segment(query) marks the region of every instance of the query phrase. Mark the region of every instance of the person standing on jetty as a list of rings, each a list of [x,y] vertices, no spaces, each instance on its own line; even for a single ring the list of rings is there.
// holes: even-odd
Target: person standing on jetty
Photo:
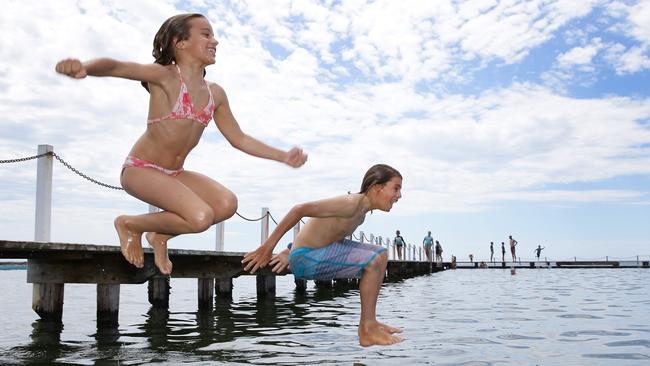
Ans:
[[[493,242],[490,242],[490,262],[494,262],[493,258],[494,254]]]
[[[423,240],[423,243],[427,260],[429,262],[431,262],[432,251],[433,243],[433,239],[431,235],[431,231],[428,231],[428,233]]]
[[[405,241],[401,235],[399,230],[396,231],[396,236],[393,243],[397,250],[398,258],[398,259],[402,260],[403,258],[403,249],[405,246]]]
[[[542,245],[538,245],[538,246],[535,250],[534,248],[534,252],[536,252],[537,261],[541,260],[540,259],[541,251],[546,248],[542,247],[540,246]]]
[[[141,269],[145,261],[140,239],[143,233],[154,250],[155,264],[163,275],[171,273],[172,266],[167,253],[167,241],[176,235],[201,232],[233,215],[237,208],[237,199],[233,192],[209,177],[182,168],[189,153],[198,143],[210,120],[214,119],[217,127],[232,146],[250,155],[282,162],[292,167],[301,167],[308,157],[299,147],[284,151],[269,146],[242,132],[231,111],[225,91],[220,85],[204,80],[205,67],[214,63],[218,42],[206,17],[200,14],[180,14],[167,19],[156,33],[153,44],[154,64],[141,64],[104,58],[82,62],[77,59],[66,59],[57,63],[56,72],[79,80],[89,76],[109,76],[141,81],[150,94],[148,118],[146,131],[135,143],[123,165],[120,180],[125,191],[136,198],[162,209],[162,212],[131,216],[123,215],[116,218],[114,224],[118,234],[122,253],[128,262]]]
[[[359,193],[347,194],[328,199],[304,203],[294,206],[280,222],[266,241],[257,249],[246,254],[242,261],[245,270],[253,273],[270,263],[273,272],[279,273],[289,266],[295,277],[310,280],[330,280],[338,278],[360,278],[359,286],[361,305],[361,313],[358,329],[359,342],[362,346],[379,345],[388,345],[400,342],[402,338],[392,335],[402,331],[376,320],[376,305],[385,274],[388,258],[386,249],[380,246],[356,242],[345,238],[353,233],[356,228],[364,222],[367,212],[376,209],[388,212],[401,197],[402,175],[395,169],[385,164],[378,164],[370,168],[364,176]],[[304,217],[311,217],[296,236],[294,242],[279,254],[273,255],[274,248],[285,233],[296,225]]]
[[[435,243],[436,243],[435,246],[436,262],[442,263],[443,261],[442,255],[443,251],[442,247],[438,240],[436,240]]]
[[[505,254],[506,250],[505,249],[505,244],[503,241],[501,244],[502,260],[502,262],[505,262]]]
[[[510,249],[512,257],[512,261],[515,262],[516,262],[516,246],[518,243],[512,236],[511,234],[509,237],[509,239]]]

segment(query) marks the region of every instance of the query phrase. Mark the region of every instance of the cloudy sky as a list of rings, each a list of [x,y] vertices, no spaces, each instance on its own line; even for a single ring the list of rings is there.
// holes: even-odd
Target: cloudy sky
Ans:
[[[123,159],[146,126],[148,96],[137,82],[107,78],[67,79],[54,73],[55,62],[66,57],[90,58],[103,57],[150,63],[153,36],[165,18],[181,12],[201,12],[209,18],[219,42],[216,64],[207,68],[207,79],[224,86],[241,129],[276,147],[302,146],[310,154],[307,164],[300,170],[248,156],[230,146],[213,124],[207,128],[199,145],[190,155],[184,168],[208,174],[239,195],[239,213],[250,218],[258,218],[264,205],[278,221],[293,204],[358,190],[362,176],[371,165],[381,162],[394,166],[404,175],[403,196],[390,213],[374,212],[359,229],[385,238],[400,229],[407,242],[420,244],[428,229],[442,243],[446,254],[465,259],[470,252],[480,259],[489,256],[489,241],[499,243],[512,234],[518,241],[521,258],[531,258],[538,243],[546,248],[542,255],[553,258],[650,257],[650,26],[650,1],[619,1],[327,1],[66,1],[49,2],[4,0],[0,24],[0,160],[35,155],[38,144],[52,144],[56,153],[78,170],[104,183],[117,185]],[[51,241],[118,245],[111,221],[116,215],[146,212],[147,206],[124,193],[90,183],[54,161]],[[36,165],[33,161],[0,165],[0,240],[33,240]],[[249,251],[260,243],[260,225],[234,217],[226,222],[225,245],[228,251]],[[207,232],[171,240],[171,248],[213,249],[215,233],[213,228]]]

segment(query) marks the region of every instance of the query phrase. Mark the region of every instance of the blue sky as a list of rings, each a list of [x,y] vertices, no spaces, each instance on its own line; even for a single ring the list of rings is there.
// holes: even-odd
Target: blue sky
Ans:
[[[151,61],[151,42],[158,27],[167,17],[182,12],[201,12],[209,18],[219,41],[216,64],[207,68],[207,79],[224,86],[242,130],[281,149],[300,144],[311,155],[307,164],[299,170],[250,157],[232,148],[211,125],[184,167],[205,173],[232,189],[239,197],[239,213],[257,218],[265,205],[278,220],[293,204],[357,190],[365,169],[378,162],[389,163],[404,175],[403,197],[389,214],[374,212],[359,229],[385,238],[400,229],[407,241],[418,245],[429,229],[446,250],[463,260],[472,252],[478,260],[488,255],[489,242],[501,243],[511,234],[520,241],[520,257],[529,259],[538,243],[546,247],[544,255],[555,258],[650,257],[650,193],[650,1],[373,1],[271,1],[231,2],[153,1],[63,1],[52,4],[32,1],[8,1],[0,18],[0,160],[33,155],[38,144],[52,144],[56,152],[77,169],[105,183],[118,184],[121,162],[145,127],[147,96],[138,83],[94,77],[78,81],[57,76],[52,70],[58,59],[108,57],[145,63]],[[118,245],[111,221],[119,214],[146,212],[147,206],[123,193],[92,185],[55,162],[52,241]],[[33,240],[35,162],[0,166],[1,239]],[[247,252],[260,243],[259,225],[234,217],[226,222],[226,250]],[[213,249],[214,229],[205,233],[178,238],[169,243],[172,248]]]

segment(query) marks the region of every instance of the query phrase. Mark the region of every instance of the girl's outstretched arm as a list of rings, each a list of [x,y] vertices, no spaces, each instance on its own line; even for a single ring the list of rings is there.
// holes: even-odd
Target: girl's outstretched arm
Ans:
[[[229,104],[225,91],[218,84],[211,84],[211,90],[217,106],[213,117],[220,131],[232,146],[246,153],[254,156],[277,161],[282,162],[293,167],[299,167],[303,165],[307,159],[307,154],[302,151],[302,149],[295,147],[288,151],[283,151],[270,146],[250,136],[243,132],[235,119],[231,110]]]
[[[358,211],[360,202],[358,195],[345,195],[327,199],[305,203],[294,206],[280,222],[266,241],[259,247],[255,250],[246,254],[242,262],[245,266],[244,270],[253,273],[259,269],[264,267],[268,264],[272,257],[273,250],[279,241],[286,232],[297,224],[299,220],[305,217],[336,217],[347,218],[351,217]]]
[[[164,81],[174,76],[165,66],[158,64],[142,64],[130,62],[125,62],[107,58],[96,59],[83,62],[77,59],[70,58],[59,61],[55,68],[56,72],[77,79],[85,78],[87,76],[109,76],[141,81],[160,85]]]

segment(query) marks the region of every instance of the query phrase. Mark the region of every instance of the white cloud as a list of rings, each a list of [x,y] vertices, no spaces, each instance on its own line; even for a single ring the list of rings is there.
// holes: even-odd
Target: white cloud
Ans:
[[[646,46],[650,46],[650,1],[646,0],[641,0],[636,4],[629,7],[628,19],[631,26],[630,33],[633,35]]]
[[[590,44],[583,47],[575,47],[566,52],[559,55],[557,59],[558,65],[562,68],[578,65],[583,66],[590,66],[593,58],[594,58],[602,47],[601,39],[597,38],[591,41]]]

